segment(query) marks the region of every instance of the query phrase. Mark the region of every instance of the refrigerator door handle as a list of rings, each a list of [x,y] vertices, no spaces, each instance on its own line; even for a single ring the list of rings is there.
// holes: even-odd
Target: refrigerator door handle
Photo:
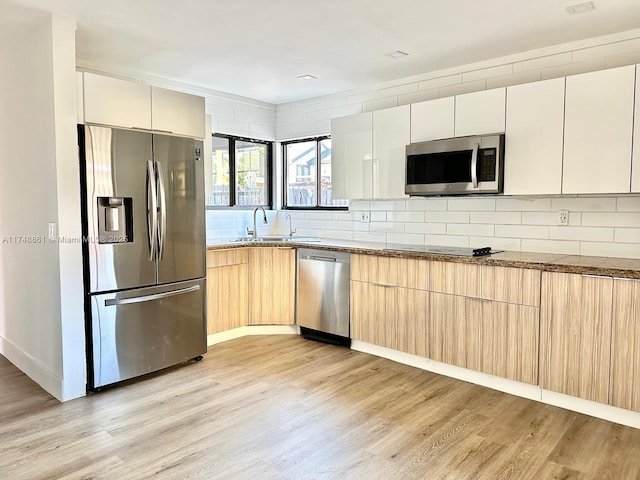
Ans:
[[[157,163],[158,177],[158,187],[159,209],[160,217],[159,240],[159,259],[162,260],[164,256],[164,250],[166,242],[167,209],[166,206],[166,197],[164,181],[164,175],[161,163]]]
[[[156,246],[158,238],[158,218],[157,191],[156,176],[153,161],[149,160],[147,163],[147,180],[146,184],[147,198],[147,220],[149,247],[149,261],[155,261]]]
[[[197,291],[200,289],[200,285],[194,285],[192,286],[167,292],[160,293],[136,297],[121,299],[109,299],[105,300],[105,306],[115,306],[131,304],[157,300],[183,294]]]

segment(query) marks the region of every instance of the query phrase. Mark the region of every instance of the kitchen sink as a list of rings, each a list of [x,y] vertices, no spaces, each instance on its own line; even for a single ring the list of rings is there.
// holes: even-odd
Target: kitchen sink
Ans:
[[[279,236],[259,236],[255,237],[251,236],[244,237],[240,237],[232,240],[232,242],[318,242],[321,240],[316,237],[301,237]]]

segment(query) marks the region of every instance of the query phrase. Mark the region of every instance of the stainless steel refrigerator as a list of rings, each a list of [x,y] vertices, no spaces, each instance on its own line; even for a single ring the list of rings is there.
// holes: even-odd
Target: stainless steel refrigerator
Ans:
[[[83,205],[83,243],[88,376],[87,386],[90,390],[165,368],[201,356],[206,350],[205,278],[205,235],[203,142],[194,139],[94,126],[79,126]]]

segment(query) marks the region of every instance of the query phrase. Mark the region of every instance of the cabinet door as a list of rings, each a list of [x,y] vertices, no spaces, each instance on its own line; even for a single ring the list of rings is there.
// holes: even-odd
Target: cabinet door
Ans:
[[[231,249],[225,250],[207,251],[207,333],[212,334],[247,325],[248,321],[248,253],[246,249]]]
[[[416,259],[404,258],[396,258],[383,256],[369,255],[359,255],[351,254],[350,276],[352,280],[403,287],[413,289],[428,290],[429,276],[429,261]]]
[[[151,129],[151,95],[149,86],[108,77],[88,73],[84,73],[83,85],[84,89],[84,122],[127,128]]]
[[[151,122],[153,130],[167,132],[183,136],[187,136],[201,139],[205,137],[205,102],[203,97],[197,96],[156,87],[151,87]]]
[[[633,150],[632,171],[632,175],[631,192],[637,193],[640,192],[640,65],[636,65],[635,101],[634,118]]]
[[[410,141],[410,105],[402,106],[380,110],[373,112],[373,198],[402,198],[408,196],[404,193],[405,185],[405,150]]]
[[[295,250],[291,248],[250,248],[249,253],[249,325],[272,325],[276,324],[291,325],[295,323]]]
[[[429,303],[429,292],[421,290],[416,290],[404,288],[396,288],[395,309],[394,314],[396,317],[396,348],[401,351],[415,355],[426,357],[428,356],[428,325]]]
[[[505,131],[505,96],[506,90],[504,87],[496,89],[482,91],[461,95],[455,96],[455,136],[464,136],[497,133],[501,133]]]
[[[611,322],[613,279],[608,277],[594,277],[571,274],[544,272],[542,276],[540,362],[540,386],[546,389],[607,404],[609,387],[609,374],[611,347]]]
[[[512,195],[525,194],[560,194],[562,186],[563,136],[564,132],[564,100],[565,78],[544,81],[508,87],[506,95],[506,119],[505,152],[508,152],[504,167],[504,193]]]
[[[480,329],[482,313],[482,301],[467,297],[435,293],[431,292],[430,296],[429,333],[429,357],[437,361],[475,370],[479,369],[479,349]]]
[[[455,97],[448,97],[417,103],[411,105],[411,133],[410,138],[412,143],[449,138],[454,137],[454,121]]]
[[[484,301],[483,306],[481,329],[480,371],[493,375],[535,385],[538,384],[538,349],[539,327],[539,308],[513,304],[489,301]]]
[[[614,285],[612,344],[611,385],[610,405],[636,411],[640,411],[640,281],[621,279],[615,279]]]
[[[566,102],[563,177],[563,194],[590,193],[624,193],[630,191],[631,162],[635,77],[635,66],[627,66],[619,68],[605,70],[570,76],[566,80]]]
[[[396,300],[396,288],[378,285],[371,283],[351,281],[351,335],[353,339],[397,350],[397,330],[395,310]]]
[[[357,199],[372,198],[372,150],[373,146],[372,131],[372,113],[368,112],[349,116],[331,119],[332,155],[332,198],[337,199]]]

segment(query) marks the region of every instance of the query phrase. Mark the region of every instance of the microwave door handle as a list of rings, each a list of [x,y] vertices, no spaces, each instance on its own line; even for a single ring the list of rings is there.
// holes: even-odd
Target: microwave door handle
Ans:
[[[477,165],[477,161],[479,145],[480,144],[476,143],[473,148],[471,160],[471,176],[472,184],[473,188],[478,188]]]

